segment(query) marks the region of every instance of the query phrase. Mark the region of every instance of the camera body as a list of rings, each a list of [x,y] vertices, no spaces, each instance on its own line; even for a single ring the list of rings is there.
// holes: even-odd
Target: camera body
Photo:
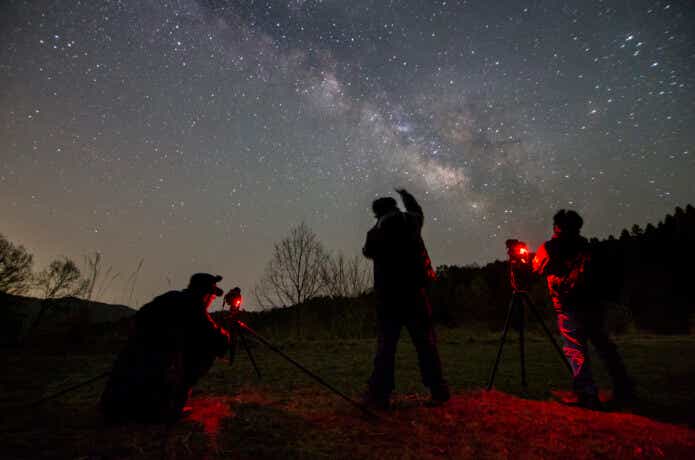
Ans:
[[[507,249],[507,253],[509,258],[510,280],[512,287],[515,291],[527,291],[532,281],[533,276],[532,265],[533,254],[529,250],[528,246],[525,242],[515,239],[509,239],[505,242]]]
[[[528,246],[525,242],[515,239],[506,240],[507,253],[509,257],[510,262],[519,264],[530,265],[532,259],[532,255],[529,250]]]
[[[224,297],[224,302],[230,306],[230,311],[233,313],[237,313],[241,309],[242,301],[242,296],[240,287],[235,287],[228,292]]]

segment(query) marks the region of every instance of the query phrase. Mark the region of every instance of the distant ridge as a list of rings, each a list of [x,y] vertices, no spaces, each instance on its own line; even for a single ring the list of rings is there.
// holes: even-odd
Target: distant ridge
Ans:
[[[78,320],[83,323],[94,325],[118,322],[135,314],[136,310],[124,305],[115,305],[72,297],[45,300],[31,297],[21,296],[0,292],[0,344],[15,343],[18,338],[24,335],[38,314],[42,306],[46,302],[48,307],[39,327],[39,331],[51,330],[70,322]]]
[[[49,309],[54,311],[53,316],[68,316],[75,313],[81,309],[86,309],[89,313],[89,318],[91,323],[113,322],[132,315],[137,311],[125,305],[109,304],[95,301],[91,301],[70,296],[61,298],[44,300],[37,298],[14,295],[0,292],[0,309],[20,310],[29,315],[35,315],[40,309],[42,302],[50,303]]]

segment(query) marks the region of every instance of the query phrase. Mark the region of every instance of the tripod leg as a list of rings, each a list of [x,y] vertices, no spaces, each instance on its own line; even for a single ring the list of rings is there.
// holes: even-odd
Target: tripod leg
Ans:
[[[510,327],[512,315],[514,309],[515,303],[515,295],[513,294],[509,304],[507,315],[503,332],[501,337],[499,346],[495,361],[492,369],[490,375],[487,387],[487,390],[491,390],[498,367],[506,337]]]
[[[28,405],[30,407],[37,406],[49,400],[54,399],[67,393],[73,391],[97,381],[107,377],[111,375],[111,371],[107,371],[92,378],[77,384],[73,385],[55,393],[44,397]]]
[[[550,341],[570,373],[571,377],[573,374],[572,367],[565,356],[561,348],[556,341],[552,335],[552,334],[544,322],[540,314],[534,305],[529,298],[525,298],[526,302],[529,308],[534,314],[538,322],[542,327],[546,335]]]
[[[526,324],[525,313],[525,309],[523,305],[523,302],[519,302],[519,307],[518,305],[517,311],[519,315],[519,341],[520,357],[521,377],[521,381],[522,387],[526,388],[527,386],[526,372],[525,361],[525,328]]]
[[[245,338],[244,334],[243,334],[240,329],[239,337],[242,344],[254,368],[258,378],[260,380],[262,377],[261,373],[258,366]]]
[[[238,320],[235,320],[239,327],[270,349],[279,355],[319,383],[343,399],[361,410],[366,414],[375,419],[380,419],[380,417],[375,414],[364,405],[352,399],[341,392],[317,375],[283,352],[244,323]]]
[[[237,327],[234,326],[229,328],[232,333],[230,335],[230,343],[228,355],[229,360],[229,365],[232,366],[235,361],[236,353],[238,342],[238,336],[241,334]]]

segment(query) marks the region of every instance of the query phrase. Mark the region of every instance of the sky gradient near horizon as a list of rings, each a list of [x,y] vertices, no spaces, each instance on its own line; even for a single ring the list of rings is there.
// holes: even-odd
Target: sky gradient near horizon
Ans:
[[[225,290],[237,285],[249,293],[270,257],[273,244],[303,220],[330,250],[356,255],[373,220],[370,201],[404,186],[418,198],[426,213],[424,235],[435,265],[485,263],[504,256],[504,240],[513,236],[539,245],[549,234],[552,215],[559,208],[576,208],[585,218],[585,234],[604,238],[634,224],[655,223],[676,207],[695,202],[692,181],[695,170],[695,12],[688,1],[496,1],[466,1],[302,0],[237,2],[216,0],[66,2],[9,0],[0,4],[0,233],[34,253],[38,269],[63,254],[81,262],[84,255],[98,250],[120,275],[100,301],[127,302],[127,279],[144,258],[134,308],[166,289],[184,287],[191,273],[202,271],[223,274]]]

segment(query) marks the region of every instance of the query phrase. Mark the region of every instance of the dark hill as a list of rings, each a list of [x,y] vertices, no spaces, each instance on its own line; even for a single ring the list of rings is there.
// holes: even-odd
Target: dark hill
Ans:
[[[45,307],[45,312],[36,329],[31,331],[31,337],[42,337],[69,332],[75,332],[77,328],[82,330],[89,329],[95,332],[126,321],[137,311],[124,305],[114,305],[71,297],[44,300],[31,297],[18,296],[0,292],[0,345],[8,345],[17,343],[28,332],[42,308]]]

